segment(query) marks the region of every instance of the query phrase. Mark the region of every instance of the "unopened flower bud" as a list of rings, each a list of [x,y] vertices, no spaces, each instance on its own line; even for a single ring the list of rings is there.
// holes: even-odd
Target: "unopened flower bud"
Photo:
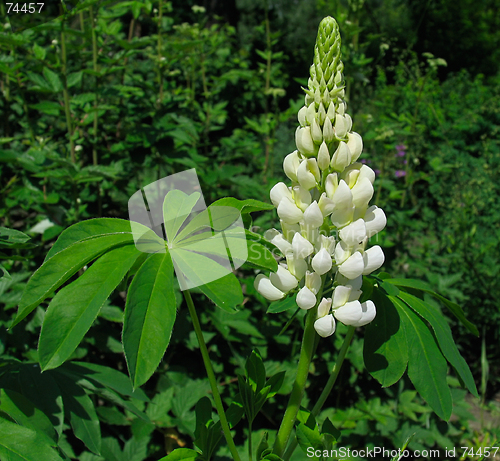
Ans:
[[[297,128],[296,133],[296,141],[297,149],[303,154],[307,156],[311,156],[315,153],[315,149],[313,141],[311,136],[310,127],[306,126],[307,127],[301,127]]]
[[[312,125],[314,118],[315,120],[316,114],[315,104],[316,103],[312,102],[307,106],[306,117],[306,124],[308,125]]]
[[[351,154],[349,148],[345,142],[341,141],[337,149],[332,157],[331,163],[331,167],[335,170],[340,172],[344,170],[348,166],[351,161]]]
[[[330,164],[330,156],[328,148],[325,142],[323,141],[319,149],[318,154],[318,158],[317,162],[319,167],[322,171],[327,170]]]
[[[314,272],[307,271],[305,275],[305,286],[309,288],[314,294],[317,294],[321,287],[322,282],[321,279],[320,275],[318,273]]]
[[[338,139],[344,139],[347,133],[347,122],[345,116],[338,114],[336,114],[335,119],[335,134]]]
[[[321,102],[319,106],[317,114],[318,116],[319,125],[323,125],[324,122],[326,117],[326,112],[325,107],[323,104],[323,102]]]
[[[328,175],[325,182],[325,188],[326,194],[328,198],[332,199],[335,192],[338,186],[338,178],[337,173],[333,173]]]
[[[319,305],[318,306],[317,317],[320,318],[326,316],[330,311],[332,304],[332,298],[325,298],[323,297]]]
[[[315,117],[311,125],[311,135],[314,143],[318,145],[322,143],[323,139],[322,131],[318,122],[317,121],[316,117]]]
[[[307,125],[306,122],[306,118],[307,108],[308,107],[304,106],[298,111],[298,121],[301,127],[305,127]]]
[[[331,122],[331,119],[327,116],[326,116],[324,121],[323,128],[323,139],[328,143],[332,142],[334,138],[334,131],[333,126]]]
[[[294,256],[301,258],[305,258],[311,254],[314,250],[313,245],[299,233],[296,233],[293,238],[292,243],[292,247]]]
[[[308,225],[316,228],[322,226],[324,218],[319,206],[317,202],[313,201],[309,207],[305,210],[304,215],[304,222]]]
[[[357,133],[355,132],[351,132],[349,133],[348,134],[348,140],[347,145],[351,153],[351,161],[354,162],[358,159],[362,152],[363,145],[361,136]]]

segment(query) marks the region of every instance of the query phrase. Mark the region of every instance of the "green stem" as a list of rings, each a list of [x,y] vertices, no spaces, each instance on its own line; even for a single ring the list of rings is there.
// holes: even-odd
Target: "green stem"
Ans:
[[[97,74],[98,70],[97,65],[97,60],[98,56],[97,49],[97,42],[95,24],[94,16],[93,11],[93,7],[90,5],[89,10],[91,25],[93,66],[93,70],[95,73],[95,92],[94,109],[93,132],[94,137],[93,148],[92,153],[93,165],[98,165],[97,146],[97,140],[98,118],[98,113],[97,109],[98,105],[98,79]]]
[[[311,411],[312,416],[317,416],[322,408],[332,389],[336,381],[343,363],[355,331],[355,327],[350,326],[342,344],[337,361],[336,361],[331,374],[318,400]],[[298,443],[295,438],[290,445],[284,456],[284,460],[289,460],[293,453]]]
[[[73,138],[73,130],[71,120],[69,97],[68,89],[67,84],[67,70],[66,66],[67,62],[66,55],[65,36],[64,29],[64,19],[61,23],[61,51],[62,69],[63,91],[64,103],[66,119],[69,140],[70,146],[70,154],[72,163],[76,163],[75,148]]]
[[[158,39],[157,43],[158,61],[158,76],[159,92],[159,96],[157,106],[159,108],[163,101],[163,75],[161,62],[162,56],[162,6],[163,0],[160,0],[158,7]]]
[[[249,461],[252,461],[252,423],[253,422],[249,421],[249,426],[248,445],[248,451]]]
[[[215,404],[221,424],[222,429],[230,451],[235,461],[241,461],[235,445],[231,435],[229,425],[224,410],[223,405],[217,386],[217,382],[209,356],[208,350],[204,339],[199,321],[192,298],[188,290],[184,290],[183,293],[188,306],[189,311],[197,337],[202,356],[214,399]]]
[[[316,319],[317,311],[317,306],[308,311],[306,321],[296,378],[293,386],[288,405],[275,441],[273,449],[273,453],[282,457],[291,434],[305,389],[305,387],[314,350],[315,336],[314,323]]]

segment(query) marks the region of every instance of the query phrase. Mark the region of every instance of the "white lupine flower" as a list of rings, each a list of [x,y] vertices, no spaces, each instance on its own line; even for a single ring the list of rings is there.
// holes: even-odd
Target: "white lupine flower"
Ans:
[[[295,276],[298,280],[302,280],[307,272],[308,266],[304,258],[299,258],[293,255],[287,255],[286,259],[287,263],[287,267],[291,274]]]
[[[280,202],[277,208],[277,211],[279,218],[288,224],[295,224],[303,219],[303,212],[298,208],[293,200],[285,195]]]
[[[332,298],[325,298],[323,297],[318,307],[317,315],[319,319],[320,318],[326,316],[330,311],[332,304]]]
[[[377,269],[381,267],[384,262],[385,258],[384,254],[380,246],[376,245],[365,251],[364,250],[363,258],[364,266],[363,275],[368,275]]]
[[[306,310],[310,309],[315,306],[316,302],[316,296],[306,285],[300,289],[297,295],[296,301],[298,306],[302,309]]]
[[[332,267],[332,257],[324,247],[312,258],[311,264],[315,272],[322,275],[330,271]]]
[[[254,285],[255,289],[262,295],[267,299],[271,301],[275,301],[283,298],[285,294],[271,283],[270,279],[262,274],[258,274],[255,280]]]
[[[331,199],[327,197],[326,193],[322,193],[318,205],[320,210],[324,217],[328,216],[332,213],[335,208],[335,202]]]
[[[271,201],[275,207],[278,207],[283,197],[287,197],[291,199],[292,201],[292,194],[288,187],[282,182],[278,182],[275,186],[274,185],[270,192],[270,197]]]
[[[317,294],[321,288],[321,284],[322,284],[321,278],[319,274],[315,272],[307,271],[305,275],[305,286],[311,290],[314,294]]]
[[[270,281],[275,287],[284,292],[287,292],[297,287],[298,281],[288,270],[281,265],[279,265],[276,273],[271,273],[269,277]]]
[[[347,145],[349,148],[351,155],[351,161],[355,162],[359,157],[361,154],[363,148],[363,144],[361,136],[358,133],[354,132],[350,132],[348,135],[348,140]]]
[[[294,256],[300,258],[305,258],[311,254],[314,250],[313,245],[306,239],[298,233],[296,233],[293,238],[292,243],[292,247]]]
[[[319,335],[324,338],[331,336],[335,332],[336,326],[335,320],[332,314],[330,314],[323,317],[317,319],[314,324],[314,328]]]
[[[308,225],[314,227],[318,227],[322,225],[324,219],[323,214],[317,202],[313,201],[309,207],[305,210],[304,215],[304,222]]]
[[[339,235],[342,241],[346,242],[347,245],[354,247],[358,245],[365,239],[366,235],[366,225],[364,219],[359,219],[340,230]]]
[[[366,227],[366,232],[368,237],[371,237],[379,232],[385,228],[387,221],[385,214],[382,209],[378,208],[375,204],[367,210],[363,219],[364,219]]]
[[[351,154],[348,146],[345,142],[341,141],[337,149],[333,155],[332,159],[330,164],[333,169],[337,171],[342,171],[350,164],[351,160]]]
[[[292,247],[291,243],[287,241],[281,233],[275,229],[271,229],[264,233],[264,238],[277,247],[281,252],[285,256],[292,253]]]
[[[297,176],[299,184],[306,189],[309,190],[316,187],[317,181],[314,175],[309,168],[308,162],[305,159],[299,166],[297,172]]]
[[[313,140],[314,143],[318,145],[322,143],[323,139],[322,130],[319,125],[315,117],[311,125],[311,136]]]
[[[366,178],[359,179],[351,190],[353,197],[353,204],[357,207],[361,208],[366,207],[368,203],[371,199],[373,195],[374,191],[373,186],[369,179],[365,177]]]
[[[311,195],[309,191],[305,188],[301,186],[294,186],[292,189],[292,196],[294,201],[298,208],[305,212],[311,203]]]
[[[301,127],[297,128],[296,133],[296,141],[297,149],[302,153],[308,156],[315,154],[315,147],[311,135],[309,126],[305,127]]]
[[[298,153],[298,151],[294,151],[286,156],[284,160],[283,165],[284,171],[288,178],[294,182],[298,182],[297,175],[297,170],[300,164],[300,159]]]
[[[297,292],[297,305],[303,309],[310,309],[317,305],[317,295],[324,289],[323,284],[334,280],[332,298],[324,298],[319,302],[314,328],[320,336],[327,337],[334,333],[337,320],[351,326],[361,326],[371,322],[377,313],[373,301],[359,302],[364,275],[368,275],[384,263],[384,255],[379,245],[366,249],[369,238],[384,228],[387,220],[383,211],[374,205],[368,206],[374,191],[375,172],[369,167],[358,161],[363,149],[363,143],[360,135],[352,131],[352,120],[346,109],[343,68],[340,58],[340,37],[337,24],[331,17],[321,22],[305,98],[305,104],[298,113],[299,126],[295,134],[297,150],[286,156],[283,163],[285,174],[292,182],[292,188],[280,182],[271,191],[271,200],[277,209],[283,234],[275,229],[266,233],[266,238],[276,246],[286,258],[286,266],[283,262],[271,276],[258,275],[255,283],[258,291],[271,300],[281,299],[289,291]],[[332,232],[338,232],[339,241],[335,242]]]
[[[323,171],[327,170],[330,164],[330,156],[328,148],[325,142],[326,141],[323,141],[320,146],[318,153],[318,164],[319,168]]]
[[[304,106],[298,111],[298,120],[301,127],[305,127],[306,125],[306,118],[307,108],[308,107]]]
[[[339,184],[338,180],[338,176],[337,173],[333,173],[328,175],[325,182],[325,191],[328,198],[332,199],[335,192]]]
[[[349,257],[340,265],[338,267],[339,272],[346,277],[350,279],[353,279],[364,273],[365,267],[363,257],[359,251],[357,251]]]
[[[348,123],[346,119],[343,115],[337,113],[335,117],[335,134],[338,139],[344,139],[348,131]]]

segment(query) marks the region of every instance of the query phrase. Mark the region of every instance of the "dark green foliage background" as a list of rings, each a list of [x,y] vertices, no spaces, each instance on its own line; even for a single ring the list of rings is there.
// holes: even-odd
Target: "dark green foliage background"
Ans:
[[[0,357],[37,363],[37,340],[45,309],[40,307],[26,321],[7,331],[28,278],[41,263],[57,236],[67,227],[85,219],[101,216],[127,218],[127,200],[139,187],[184,169],[196,168],[207,204],[225,196],[267,201],[272,184],[285,179],[281,169],[283,157],[294,149],[296,114],[302,103],[318,22],[326,15],[333,15],[340,23],[350,113],[365,145],[362,157],[377,173],[374,202],[385,210],[389,225],[377,240],[387,254],[384,270],[394,276],[422,278],[439,293],[460,304],[482,335],[476,339],[450,318],[455,339],[472,370],[485,406],[500,392],[499,322],[500,220],[500,90],[498,5],[488,0],[479,9],[473,1],[420,2],[409,0],[365,0],[300,2],[242,0],[205,2],[203,10],[191,2],[105,1],[65,2],[69,10],[63,22],[53,19],[63,11],[56,1],[47,6],[35,29],[28,16],[11,17],[2,4],[3,31],[0,35],[1,110],[0,143],[0,225],[27,233],[35,245],[3,250],[1,263],[10,274],[0,279]],[[131,397],[135,407],[149,415],[149,423],[129,410],[92,394],[103,437],[102,457],[93,454],[67,429],[60,445],[69,458],[84,460],[112,459],[134,461],[158,459],[178,446],[193,447],[196,401],[208,393],[197,342],[178,289],[178,309],[172,340],[157,373],[143,388],[151,402]],[[471,425],[464,392],[452,378],[455,417],[448,425],[432,415],[406,379],[384,390],[363,370],[361,330],[356,336],[338,382],[320,421],[328,416],[342,432],[341,446],[399,446],[415,431],[410,448],[492,445],[499,436],[499,429],[483,420],[481,428]],[[259,347],[269,375],[286,370],[283,389],[255,416],[254,432],[277,429],[291,384],[303,326],[299,317],[284,335],[277,335],[292,313],[265,315],[268,304],[253,288],[253,271],[239,273],[246,297],[241,311],[233,316],[208,303],[200,293],[194,295],[211,354],[227,403],[238,392],[236,379],[253,347]],[[120,338],[126,280],[100,311],[99,317],[72,358],[108,366],[127,373]],[[341,325],[333,338],[321,341],[305,401],[320,393],[345,331]],[[279,225],[273,212],[254,214],[254,224],[261,231]],[[243,444],[243,431],[236,434],[237,443]]]

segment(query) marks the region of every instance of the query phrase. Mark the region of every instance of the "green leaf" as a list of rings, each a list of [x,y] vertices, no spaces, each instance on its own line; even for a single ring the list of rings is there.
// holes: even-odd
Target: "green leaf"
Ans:
[[[33,104],[28,107],[32,108],[47,115],[52,115],[56,116],[60,113],[63,108],[61,105],[55,102],[51,101],[43,101],[36,104]]]
[[[169,342],[176,315],[176,302],[174,288],[173,264],[169,253],[154,254],[145,261],[135,276],[130,286],[126,302],[123,332],[123,343],[127,364],[134,388],[138,387],[147,381],[157,368],[164,354]]]
[[[81,83],[82,79],[83,73],[82,71],[78,71],[70,74],[67,77],[67,84],[68,88],[70,88]]]
[[[89,450],[98,455],[100,454],[101,440],[100,424],[92,401],[83,389],[73,381],[61,373],[55,372],[53,375],[61,391],[64,404],[65,413],[69,420],[75,436],[79,438],[86,445]]]
[[[408,349],[404,326],[404,322],[400,318],[398,311],[393,304],[381,290],[375,289],[372,294],[372,299],[376,306],[377,310],[377,314],[374,320],[366,326],[363,350],[364,363],[369,373],[384,387],[390,386],[398,381],[406,370],[408,359]]]
[[[278,393],[281,388],[283,384],[286,372],[282,371],[272,376],[266,383],[266,387],[269,386],[270,390],[267,396],[268,399],[272,397]]]
[[[450,418],[452,410],[452,401],[451,392],[446,381],[447,371],[447,364],[432,334],[427,326],[417,314],[398,298],[390,297],[390,299],[397,309],[401,318],[404,322],[408,346],[409,359],[408,364],[408,376],[423,399],[427,402],[437,415],[446,421]]]
[[[43,61],[45,59],[46,53],[46,52],[45,48],[42,47],[35,43],[33,47],[33,51],[35,55],[36,58]]]
[[[308,448],[312,447],[315,450],[323,448],[322,438],[318,428],[316,426],[313,428],[308,427],[305,423],[299,423],[296,429],[296,435],[298,443],[301,448],[309,457]],[[310,459],[317,459],[315,456]]]
[[[10,416],[16,423],[35,431],[40,435],[45,438],[45,442],[52,446],[56,446],[56,433],[49,418],[29,400],[21,394],[13,390],[0,389],[0,412],[3,412]]]
[[[243,295],[240,283],[234,274],[230,273],[225,276],[207,284],[198,286],[197,288],[219,307],[228,312],[233,313],[237,312],[236,306],[240,305],[243,301]]]
[[[61,81],[59,77],[55,72],[51,71],[48,67],[44,67],[43,70],[43,74],[46,80],[49,84],[54,92],[59,92],[63,90],[63,86]]]
[[[247,214],[252,212],[270,210],[274,209],[274,205],[252,199],[242,200],[244,201],[231,197],[227,197],[220,199],[210,205],[210,207],[221,206],[229,207],[233,207],[239,210],[243,214]]]
[[[266,313],[279,313],[284,312],[290,309],[297,307],[296,298],[296,293],[295,295],[287,297],[283,299],[276,301],[272,302],[267,309]]]
[[[186,448],[178,448],[171,453],[167,456],[160,459],[159,461],[195,461],[198,459],[199,453],[194,450]]]
[[[23,319],[48,296],[51,294],[80,269],[86,264],[93,260],[108,250],[134,241],[131,234],[116,234],[114,235],[107,235],[78,242],[56,254],[45,262],[32,276],[28,282],[18,307],[18,313],[11,327],[13,327]]]
[[[60,290],[52,300],[49,305],[42,325],[38,347],[40,366],[45,370],[58,367],[72,355],[95,320],[103,304],[127,273],[141,253],[132,245],[116,248],[105,254],[92,264],[77,280]]]
[[[246,264],[248,264],[255,269],[268,270],[276,272],[278,268],[278,264],[275,258],[271,252],[263,245],[254,241],[247,240],[248,250],[248,254]]]
[[[264,387],[266,379],[266,371],[259,351],[255,349],[251,353],[246,362],[245,365],[246,376],[249,384],[254,392],[258,392]]]
[[[459,352],[452,337],[451,331],[443,315],[432,306],[418,298],[408,293],[400,292],[399,298],[420,315],[424,319],[428,321],[433,329],[440,348],[443,354],[448,361],[454,368],[470,392],[478,398],[478,395],[473,376],[466,362]]]
[[[133,390],[129,377],[119,371],[109,367],[97,364],[73,361],[58,369],[62,372],[68,372],[77,377],[83,377],[88,380],[95,383],[112,389],[122,395],[131,397],[148,403],[149,399],[142,389]]]
[[[2,227],[0,225],[0,247],[7,248],[19,244],[23,244],[30,240],[29,236],[19,231],[13,229]]]
[[[116,218],[98,218],[83,221],[72,226],[63,231],[46,256],[45,262],[59,252],[78,242],[88,239],[111,234],[128,233],[132,233],[131,225],[130,221]]]
[[[200,449],[203,454],[203,457],[208,460],[211,459],[212,455],[220,441],[223,435],[221,427],[220,421],[214,423],[212,416],[212,403],[208,397],[202,397],[195,406],[196,419],[195,442],[196,446]]]
[[[412,279],[402,279],[393,278],[385,280],[387,282],[399,286],[416,289],[430,294],[442,302],[456,317],[465,327],[475,335],[479,337],[479,334],[476,326],[467,320],[460,306],[454,303],[430,289],[426,283]]]
[[[195,192],[189,195],[179,190],[171,190],[165,197],[163,204],[163,216],[167,240],[169,243],[173,242],[179,230],[192,211],[201,196],[200,192]]]
[[[61,461],[62,459],[54,449],[50,445],[43,435],[29,428],[21,426],[0,417],[0,458],[6,461]]]

